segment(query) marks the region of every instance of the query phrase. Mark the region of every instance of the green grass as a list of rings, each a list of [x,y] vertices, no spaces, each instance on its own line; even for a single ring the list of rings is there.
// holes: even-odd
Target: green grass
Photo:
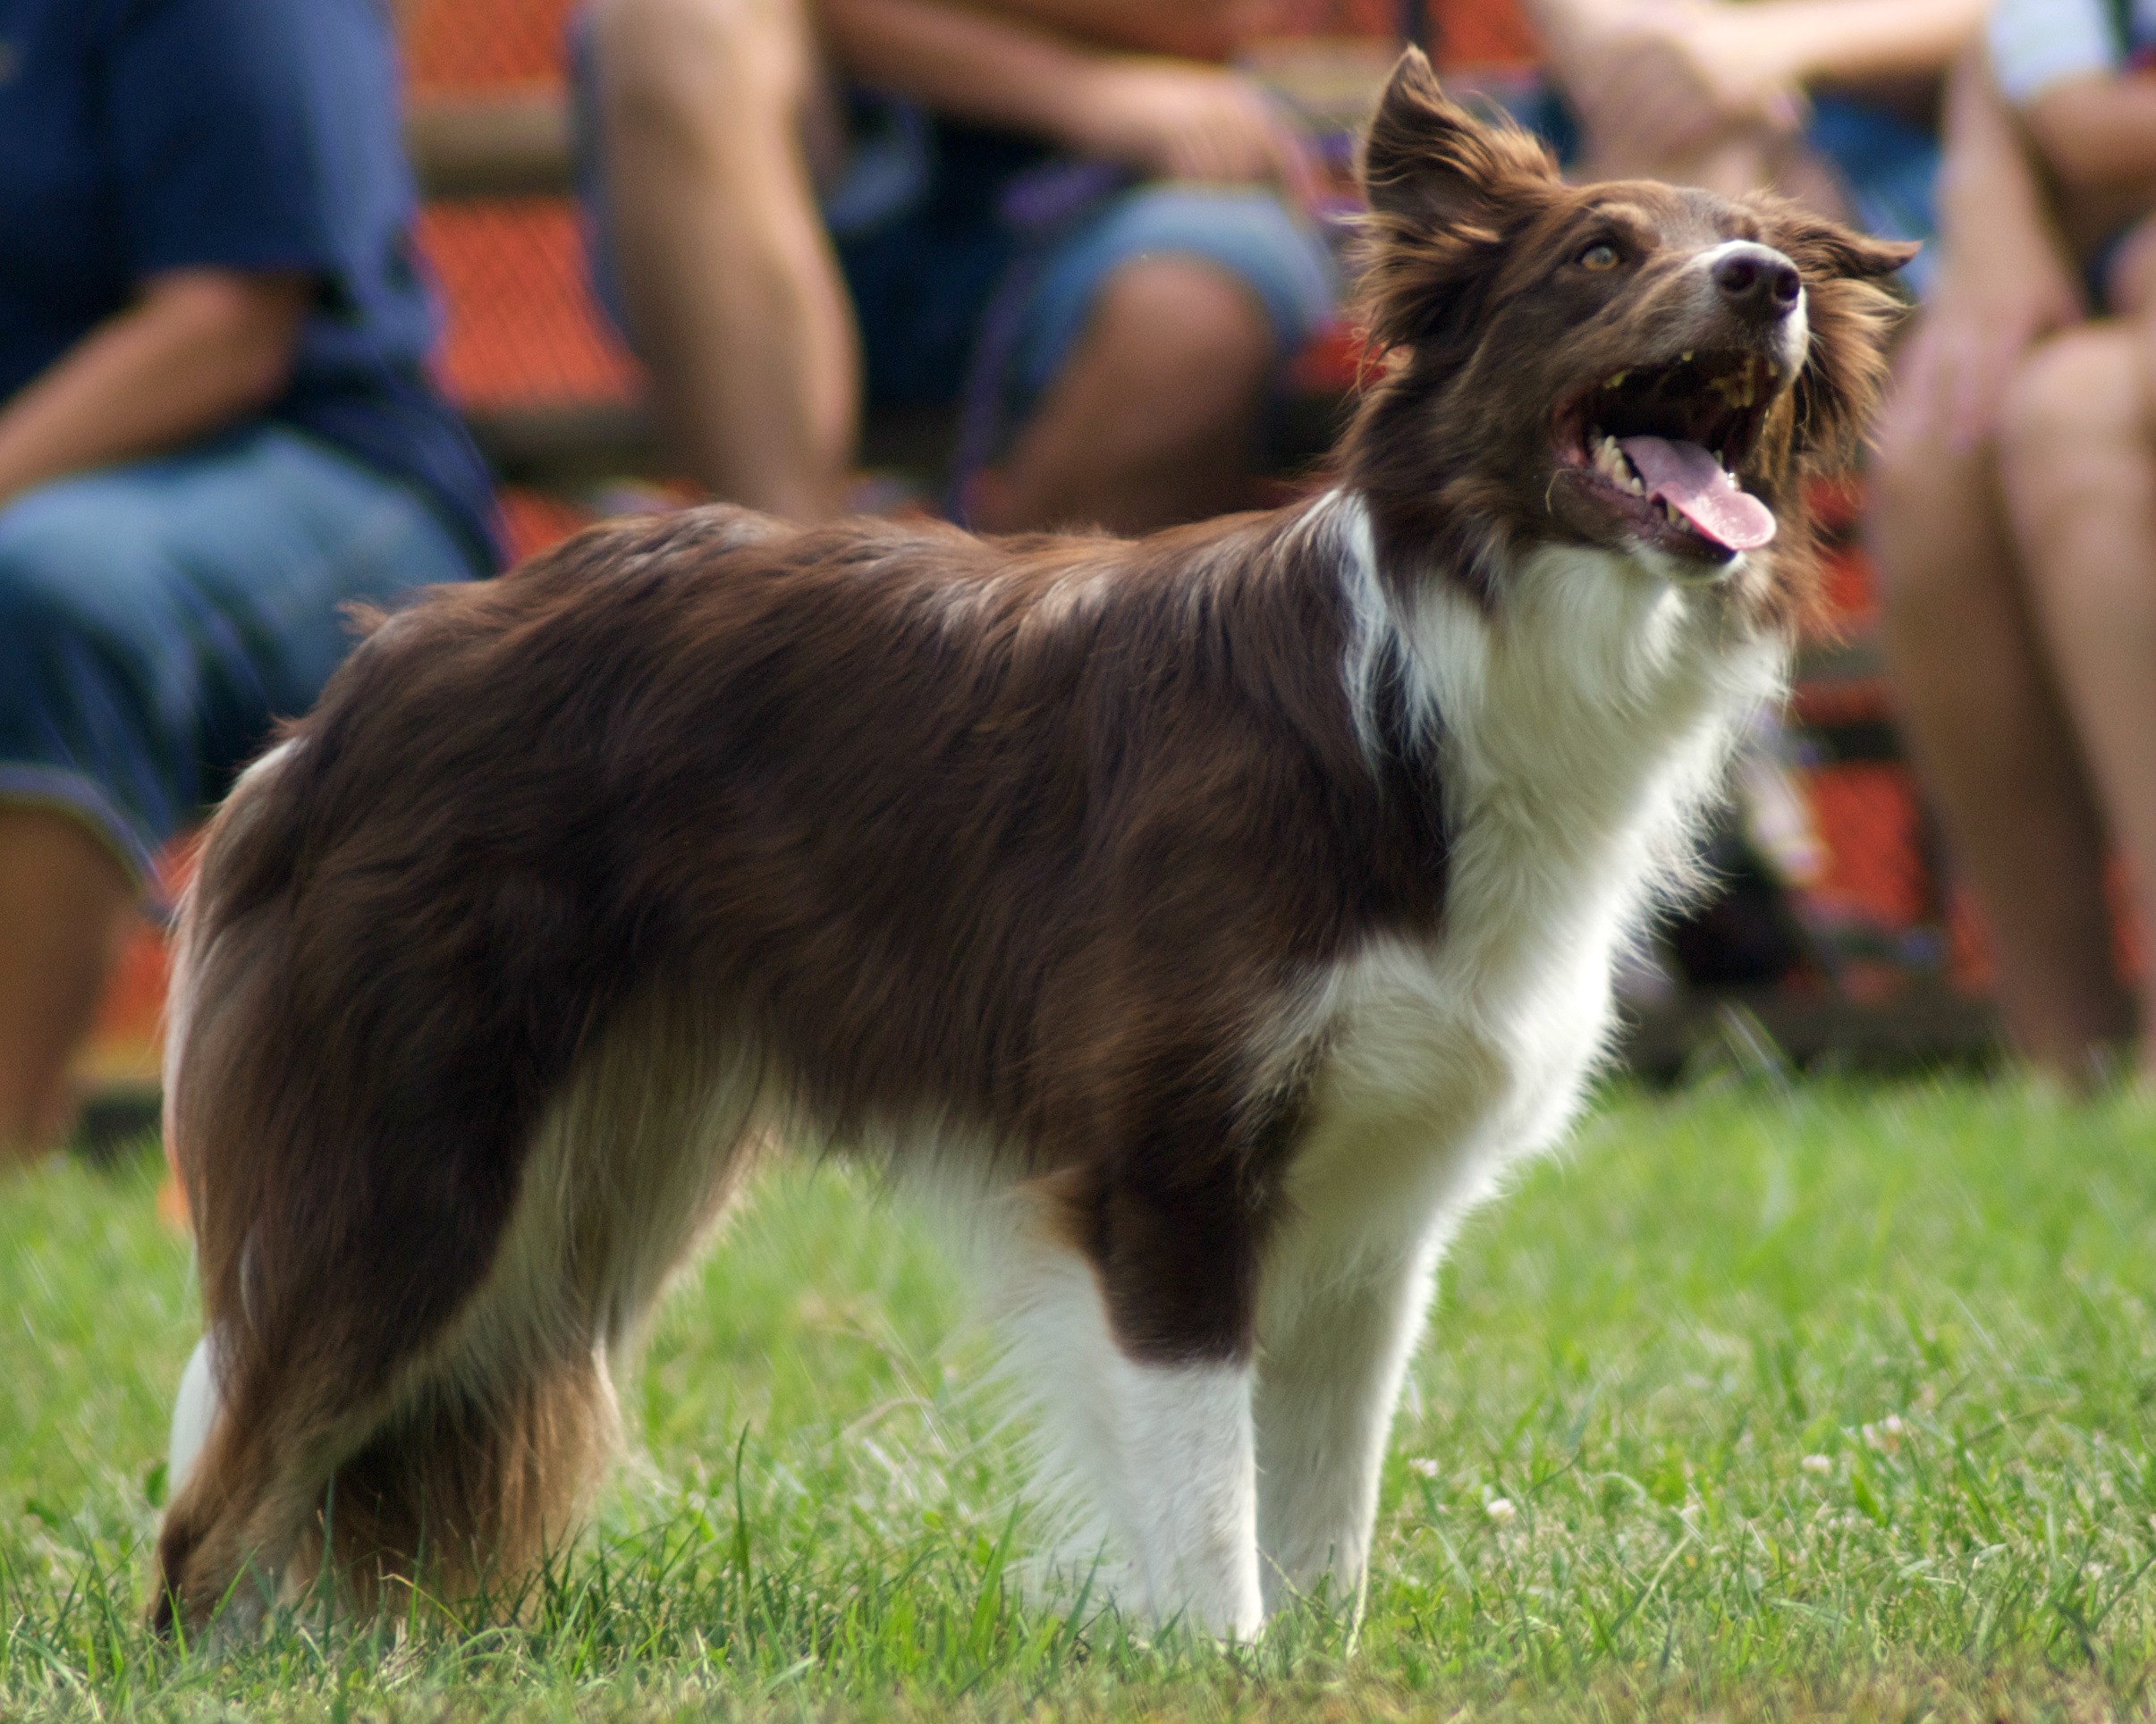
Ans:
[[[2148,1711],[2156,1654],[2156,1107],[2127,1098],[2075,1107],[2013,1086],[1957,1081],[1896,1086],[1711,1085],[1670,1099],[1619,1095],[1467,1231],[1452,1260],[1391,1450],[1365,1623],[1314,1606],[1237,1653],[1146,1636],[1093,1599],[1027,1597],[1018,1441],[977,1383],[993,1352],[932,1234],[842,1170],[782,1173],[669,1308],[626,1400],[644,1449],[610,1489],[598,1525],[544,1581],[520,1626],[454,1632],[432,1619],[360,1624],[309,1602],[259,1643],[219,1661],[156,1646],[138,1628],[168,1397],[195,1333],[185,1250],[152,1220],[153,1162],[105,1176],[55,1163],[6,1187],[0,1219],[0,1716],[662,1719],[712,1711],[763,1716],[1397,1717],[2093,1717]]]

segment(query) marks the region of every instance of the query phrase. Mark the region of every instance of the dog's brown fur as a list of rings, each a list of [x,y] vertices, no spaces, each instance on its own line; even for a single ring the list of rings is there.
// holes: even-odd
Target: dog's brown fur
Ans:
[[[1120,1346],[1139,1361],[1247,1358],[1259,1272],[1324,1044],[1287,1034],[1325,967],[1374,935],[1440,936],[1450,844],[1434,754],[1416,734],[1399,663],[1375,668],[1376,764],[1339,672],[1357,626],[1332,571],[1340,551],[1294,507],[1125,542],[1096,536],[982,541],[947,528],[855,522],[804,530],[721,507],[596,528],[498,581],[437,591],[380,625],[216,817],[186,915],[167,1118],[194,1216],[224,1409],[161,1539],[157,1613],[202,1624],[249,1569],[290,1581],[321,1539],[361,1592],[423,1561],[445,1587],[512,1578],[571,1527],[613,1430],[606,1362],[738,1184],[741,1148],[774,1109],[870,1154],[901,1133],[939,1129],[987,1145],[1008,1179],[1035,1180],[1098,1276]],[[1372,328],[1406,357],[1368,399],[1342,452],[1344,485],[1365,496],[1388,581],[1461,580],[1492,607],[1524,545],[1600,535],[1541,447],[1549,401],[1628,361],[1653,314],[1657,237],[1704,223],[1771,241],[1803,267],[1814,337],[1805,379],[1778,405],[1743,477],[1782,519],[1784,541],[1728,601],[1750,628],[1782,628],[1809,591],[1803,475],[1845,451],[1876,385],[1881,275],[1900,257],[1762,198],[1735,207],[1659,187],[1565,189],[1524,136],[1473,126],[1415,61],[1397,77],[1370,141]],[[1628,224],[1644,254],[1627,321],[1551,275],[1588,221]],[[539,1203],[559,1233],[516,1233]]]

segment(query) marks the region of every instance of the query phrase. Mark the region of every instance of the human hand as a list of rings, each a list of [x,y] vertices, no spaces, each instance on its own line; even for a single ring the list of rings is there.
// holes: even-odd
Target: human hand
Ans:
[[[1142,56],[1113,55],[1093,61],[1072,100],[1064,139],[1081,150],[1161,177],[1218,183],[1276,183],[1305,206],[1315,199],[1320,183],[1315,162],[1301,135],[1256,84],[1237,73],[1201,63]]]
[[[1639,172],[1681,157],[1738,127],[1763,127],[1775,133],[1791,133],[1803,123],[1804,99],[1775,34],[1737,6],[1691,0],[1651,0],[1651,4],[1628,9],[1584,38],[1567,71],[1568,91],[1585,122],[1592,148],[1602,160]]]

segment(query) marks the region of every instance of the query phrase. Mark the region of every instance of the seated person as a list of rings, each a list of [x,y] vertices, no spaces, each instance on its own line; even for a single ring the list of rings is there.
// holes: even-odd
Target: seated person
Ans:
[[[1643,176],[1706,186],[1731,196],[1766,185],[1888,238],[1929,240],[1938,152],[1932,114],[1947,66],[1981,25],[1984,0],[1528,0],[1528,8],[1546,45],[1552,72],[1580,122],[1583,172],[1589,177]],[[1928,261],[1920,256],[1907,278],[1920,292],[1928,278]]]
[[[2156,308],[2156,220],[2149,212],[2156,185],[2156,87],[2146,75],[2156,63],[2156,5],[2137,0],[2001,0],[1993,8],[1987,34],[1991,65],[2002,95],[2017,112],[2057,193],[2062,232],[2082,259],[2084,280],[2096,310],[2112,317],[2140,316]]]
[[[342,606],[486,572],[494,562],[489,481],[474,451],[421,370],[432,328],[411,247],[414,187],[400,151],[395,68],[387,21],[375,0],[25,0],[12,8],[0,97],[0,1148],[20,1153],[52,1144],[68,1124],[67,1064],[89,1020],[116,939],[161,848],[267,739],[276,716],[306,709],[351,641]]]
[[[2115,11],[2102,0],[2001,0],[1989,30],[1990,64],[1966,72],[1951,113],[1941,284],[1905,354],[1882,429],[1872,535],[1883,587],[1887,638],[1917,761],[1992,938],[2005,1027],[2022,1053],[2070,1081],[2084,1081],[2121,1050],[2145,1072],[2156,1069],[2156,963],[2144,945],[2138,999],[2119,976],[2106,892],[2108,858],[2118,856],[2145,938],[2156,928],[2156,426],[2148,212],[2156,206],[2156,84],[2130,70],[2136,51],[2156,42],[2148,5]]]
[[[1279,367],[1330,313],[1335,283],[1323,241],[1284,201],[1310,183],[1301,142],[1253,84],[1193,55],[1224,51],[1237,25],[1218,4],[1163,11],[1113,0],[1013,0],[994,12],[933,0],[824,0],[813,21],[795,0],[594,0],[580,56],[602,282],[617,284],[619,314],[650,369],[661,417],[689,475],[719,495],[802,520],[841,509],[863,403],[965,403],[958,513],[988,530],[1087,522],[1133,531],[1244,504],[1260,417]]]

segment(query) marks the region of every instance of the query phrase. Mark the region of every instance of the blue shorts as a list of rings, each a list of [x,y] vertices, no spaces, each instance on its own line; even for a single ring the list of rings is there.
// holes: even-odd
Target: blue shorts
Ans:
[[[74,814],[142,879],[162,843],[219,794],[281,717],[306,712],[352,642],[341,607],[479,573],[462,541],[418,492],[304,433],[259,421],[178,454],[47,483],[0,508],[0,806],[44,806]]]
[[[984,337],[996,342],[994,385],[1021,415],[1071,356],[1103,285],[1120,266],[1144,258],[1175,256],[1209,262],[1242,284],[1267,317],[1279,362],[1292,358],[1332,316],[1340,292],[1337,273],[1323,237],[1267,190],[1163,182],[1126,184],[1105,173],[1067,216],[1014,215],[1020,192],[1065,170],[1080,181],[1085,170],[992,134],[949,125],[934,128],[932,176],[916,202],[863,229],[834,229],[833,241],[862,333],[867,397],[875,404],[943,404],[958,401],[969,382],[978,385]],[[1008,305],[1009,329],[992,329],[1001,300]]]
[[[867,398],[871,405],[942,405],[990,391],[1006,427],[1027,410],[1074,349],[1102,287],[1120,266],[1142,257],[1179,255],[1212,262],[1244,284],[1268,317],[1281,361],[1296,353],[1331,317],[1340,293],[1337,269],[1322,234],[1268,191],[1239,188],[1121,182],[1112,171],[1061,157],[1035,139],[943,120],[892,99],[857,90],[848,97],[854,149],[841,182],[824,192],[824,211],[862,334]],[[619,330],[628,334],[607,247],[604,165],[599,153],[595,54],[588,19],[580,13],[571,26],[569,54],[577,115],[578,177],[594,292]],[[1053,182],[1092,173],[1097,190],[1056,209]]]

